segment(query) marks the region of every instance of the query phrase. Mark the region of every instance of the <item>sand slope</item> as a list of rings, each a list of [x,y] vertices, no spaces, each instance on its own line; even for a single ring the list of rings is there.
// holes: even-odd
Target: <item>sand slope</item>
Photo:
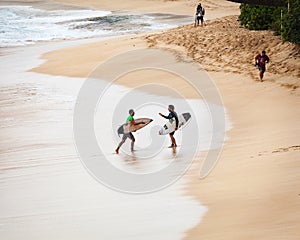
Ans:
[[[283,43],[279,36],[275,36],[271,31],[250,31],[240,26],[236,16],[232,16],[207,22],[205,27],[184,26],[166,32],[162,34],[156,34],[146,37],[150,47],[160,46],[170,48],[170,45],[178,47],[187,52],[188,56],[201,64],[207,71],[220,72],[220,71],[241,74],[257,79],[257,71],[254,65],[254,57],[264,49],[270,57],[270,62],[265,80],[268,81],[276,82],[283,86],[294,89],[298,88],[300,84],[300,47],[294,44],[287,42]]]

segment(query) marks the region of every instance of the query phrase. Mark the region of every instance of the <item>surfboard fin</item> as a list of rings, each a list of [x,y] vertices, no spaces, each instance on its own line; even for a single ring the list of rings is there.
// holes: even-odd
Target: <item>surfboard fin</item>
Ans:
[[[191,118],[191,114],[189,113],[184,113],[182,114],[185,120],[187,121]]]

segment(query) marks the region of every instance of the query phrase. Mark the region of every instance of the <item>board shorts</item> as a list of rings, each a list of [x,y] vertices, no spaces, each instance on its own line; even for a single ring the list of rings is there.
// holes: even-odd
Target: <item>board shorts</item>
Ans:
[[[203,22],[203,16],[197,16],[197,21],[199,21]]]
[[[260,66],[258,65],[259,72],[260,71],[262,71],[263,74],[266,70],[265,66]]]
[[[122,140],[124,140],[124,141],[128,138],[132,140],[134,139],[134,137],[132,133],[126,133],[128,134],[123,134]]]

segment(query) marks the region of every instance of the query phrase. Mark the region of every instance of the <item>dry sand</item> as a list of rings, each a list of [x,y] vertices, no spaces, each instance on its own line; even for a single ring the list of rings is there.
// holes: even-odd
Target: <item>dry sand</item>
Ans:
[[[87,0],[83,1],[77,0],[55,0],[58,2],[84,6],[90,6],[98,9],[107,10],[125,10],[145,12],[169,13],[178,14],[183,14],[192,15],[195,13],[195,9],[199,1],[193,0],[126,0],[128,1],[120,0]],[[206,18],[211,19],[218,18],[230,15],[239,13],[238,4],[223,0],[205,0],[200,1],[207,11],[207,15]]]
[[[233,125],[218,164],[209,176],[202,180],[198,179],[198,166],[187,174],[192,181],[187,191],[205,205],[209,207],[209,211],[199,225],[187,233],[186,239],[298,239],[300,226],[300,173],[299,154],[300,148],[299,135],[300,131],[299,118],[300,114],[299,79],[299,49],[293,44],[285,43],[268,32],[251,32],[237,26],[236,16],[209,22],[205,28],[181,27],[164,33],[138,37],[128,37],[91,44],[49,53],[43,56],[48,61],[33,71],[51,74],[82,77],[87,76],[97,65],[111,56],[130,50],[146,46],[173,49],[178,55],[186,54],[201,64],[210,74],[219,89]],[[189,1],[85,1],[81,4],[108,9],[124,9],[150,11],[171,11],[175,13],[186,13],[193,9]],[[258,72],[252,65],[254,55],[264,47],[271,58],[271,64],[263,83],[255,81]],[[210,5],[211,9],[231,4],[224,1],[202,1]],[[127,79],[120,83],[133,87],[134,83]],[[79,5],[80,1],[66,0],[62,1]],[[165,77],[166,84],[172,80]],[[187,91],[185,96],[193,96]],[[231,14],[237,13],[235,7]]]
[[[198,169],[190,174],[195,180],[189,187],[189,192],[197,195],[200,201],[209,208],[209,212],[201,223],[188,233],[187,239],[210,239],[297,239],[299,235],[299,216],[300,202],[299,181],[300,177],[299,170],[299,153],[300,149],[299,140],[299,98],[289,90],[273,83],[257,83],[250,79],[241,75],[221,72],[211,74],[219,88],[234,128],[228,134],[229,139],[226,143],[218,164],[209,176],[203,180],[196,180]]]
[[[156,34],[146,37],[150,47],[179,48],[195,61],[201,64],[208,72],[226,72],[240,74],[250,77],[257,80],[257,72],[254,67],[254,57],[264,49],[271,58],[270,64],[268,66],[267,81],[275,82],[280,84],[285,87],[296,89],[299,87],[300,69],[300,47],[294,44],[287,42],[283,43],[281,39],[269,31],[250,31],[240,26],[238,21],[237,16],[231,16],[207,22],[204,28],[199,27],[187,26],[180,27],[161,34]]]

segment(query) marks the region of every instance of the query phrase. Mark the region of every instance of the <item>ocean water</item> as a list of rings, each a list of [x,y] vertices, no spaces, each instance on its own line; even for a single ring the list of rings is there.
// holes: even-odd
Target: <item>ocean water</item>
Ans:
[[[79,39],[95,37],[110,37],[128,34],[131,34],[174,27],[189,21],[189,17],[185,16],[178,16],[166,14],[140,14],[124,12],[97,11],[95,10],[43,10],[34,8],[30,6],[0,6],[0,47],[7,47],[22,46],[42,41],[62,40],[73,39]]]

